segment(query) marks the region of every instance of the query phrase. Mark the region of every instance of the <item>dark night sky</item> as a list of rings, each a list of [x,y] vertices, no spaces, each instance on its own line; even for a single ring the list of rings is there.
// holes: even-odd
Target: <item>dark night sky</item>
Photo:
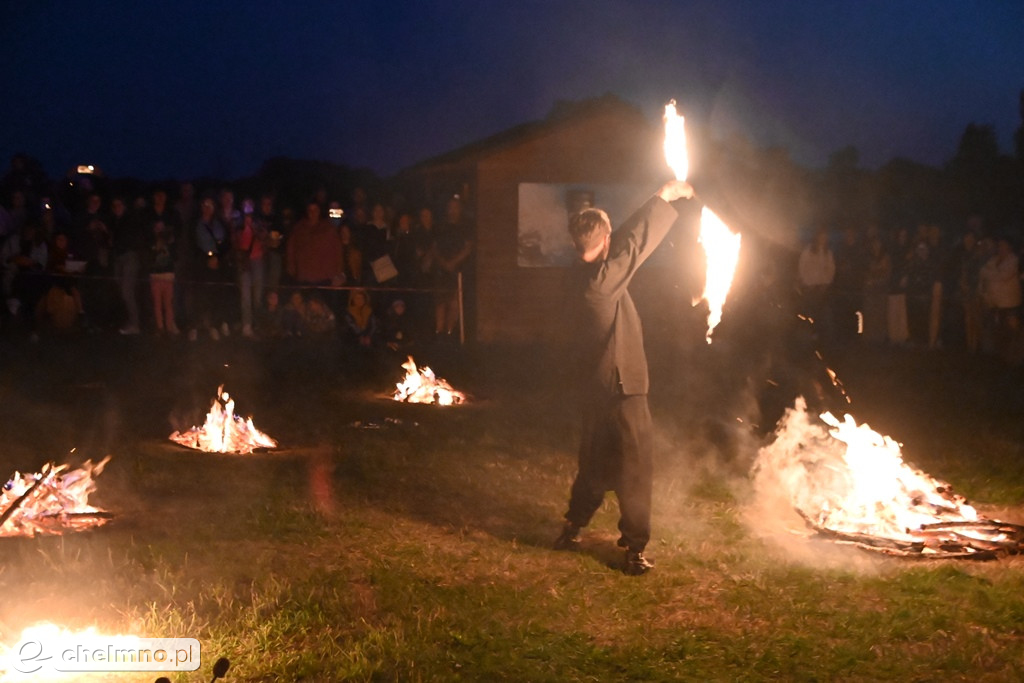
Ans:
[[[798,0],[662,0],[555,0],[255,2],[129,0],[95,1],[0,0],[0,164],[18,150],[39,158],[50,175],[59,175],[76,163],[94,163],[111,175],[152,179],[206,175],[236,177],[254,173],[264,159],[280,155],[368,167],[385,175],[425,158],[547,114],[554,103],[614,93],[642,107],[654,121],[668,98],[677,98],[687,116],[710,125],[716,136],[740,131],[760,145],[784,144],[798,162],[819,167],[836,148],[857,145],[864,166],[875,167],[897,156],[937,166],[950,158],[967,123],[992,124],[1006,153],[1019,122],[1018,93],[1024,86],[1024,4],[1015,0]]]

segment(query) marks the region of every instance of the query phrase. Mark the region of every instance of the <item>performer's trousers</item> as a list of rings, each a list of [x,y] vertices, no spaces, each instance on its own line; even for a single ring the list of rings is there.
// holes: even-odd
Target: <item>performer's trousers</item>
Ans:
[[[621,533],[620,544],[634,550],[643,550],[650,538],[650,525],[653,469],[652,456],[652,423],[646,395],[616,395],[590,401],[584,408],[582,441],[579,453],[578,473],[572,486],[567,521],[579,527],[586,526],[602,502],[607,491],[615,491],[620,510],[619,529]]]

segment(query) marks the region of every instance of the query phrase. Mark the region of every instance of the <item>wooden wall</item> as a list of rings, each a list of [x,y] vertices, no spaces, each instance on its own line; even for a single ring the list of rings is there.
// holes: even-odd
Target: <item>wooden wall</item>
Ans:
[[[486,156],[476,166],[476,213],[477,229],[475,287],[475,339],[486,342],[559,342],[565,337],[565,268],[522,268],[517,265],[518,211],[518,187],[520,183],[650,184],[652,192],[669,176],[661,151],[661,131],[637,113],[614,110],[555,126],[544,133]]]

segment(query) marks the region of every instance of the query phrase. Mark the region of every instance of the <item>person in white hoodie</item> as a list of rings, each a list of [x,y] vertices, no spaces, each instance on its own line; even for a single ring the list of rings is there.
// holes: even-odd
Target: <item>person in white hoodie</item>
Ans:
[[[1018,258],[1009,239],[1005,235],[997,238],[995,252],[982,267],[979,276],[979,285],[985,313],[986,326],[991,330],[991,337],[996,353],[1003,353],[1016,335],[1019,327],[1019,311],[1022,299],[1022,293]]]
[[[835,276],[835,261],[833,253],[828,244],[828,231],[820,227],[815,233],[810,244],[805,247],[800,255],[798,265],[798,280],[803,301],[804,314],[813,320],[819,336],[828,337],[830,332],[828,314],[828,295]]]

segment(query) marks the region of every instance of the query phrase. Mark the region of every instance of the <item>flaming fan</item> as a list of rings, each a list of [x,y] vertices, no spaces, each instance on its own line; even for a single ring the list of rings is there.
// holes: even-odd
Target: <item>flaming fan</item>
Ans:
[[[407,360],[401,367],[406,371],[406,375],[402,382],[396,385],[396,390],[393,396],[394,400],[412,403],[422,403],[444,405],[452,405],[461,403],[465,401],[465,395],[455,389],[444,379],[437,378],[429,367],[418,368],[410,355]]]
[[[68,471],[68,464],[56,466],[51,463],[46,464],[39,473],[27,474],[15,473],[0,492],[0,536],[25,536],[32,537],[38,534],[58,535],[66,531],[78,531],[101,526],[112,518],[112,514],[88,504],[88,496],[96,489],[93,475],[100,475],[110,456],[95,465],[89,459],[80,467]]]
[[[706,340],[710,345],[713,331],[721,320],[722,312],[733,279],[739,256],[741,237],[739,233],[734,233],[712,210],[705,206],[701,212],[699,240],[704,252],[706,268],[704,289],[700,299],[694,300],[694,306],[701,301],[707,301],[709,307]],[[665,127],[664,150],[666,161],[678,180],[688,180],[689,164],[684,123],[684,117],[677,113],[675,101],[671,100],[665,107],[664,117]]]
[[[234,414],[235,402],[221,385],[203,426],[193,427],[184,433],[177,431],[170,435],[171,440],[181,445],[204,452],[248,454],[259,448],[277,448],[277,442],[266,434],[258,430],[254,425],[251,417],[244,419]]]
[[[1015,554],[1024,550],[1024,526],[984,518],[948,485],[904,463],[899,443],[870,429],[866,424],[858,425],[849,414],[841,422],[829,413],[820,415],[822,422],[811,421],[802,396],[780,422],[774,443],[761,449],[754,467],[755,485],[759,492],[781,492],[815,533],[829,539],[879,553],[909,557],[990,559],[1005,554]]]

